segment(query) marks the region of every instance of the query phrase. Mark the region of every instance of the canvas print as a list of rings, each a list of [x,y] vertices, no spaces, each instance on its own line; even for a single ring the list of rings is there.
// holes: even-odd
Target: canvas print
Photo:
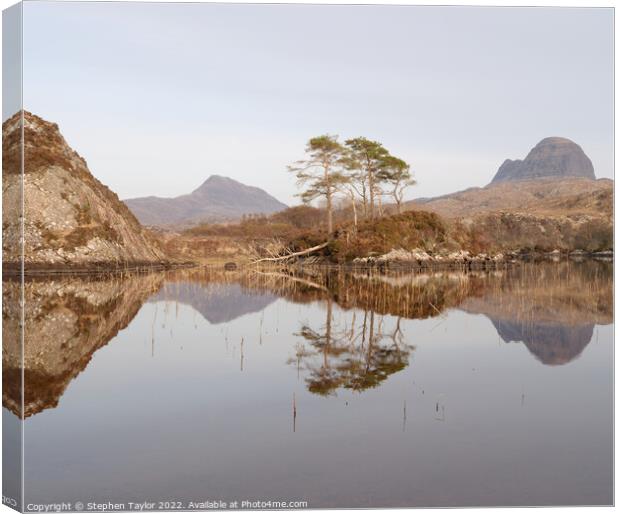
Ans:
[[[613,158],[613,9],[601,8],[23,1],[3,12],[2,198],[3,202],[3,504],[22,512],[60,512],[613,505]]]

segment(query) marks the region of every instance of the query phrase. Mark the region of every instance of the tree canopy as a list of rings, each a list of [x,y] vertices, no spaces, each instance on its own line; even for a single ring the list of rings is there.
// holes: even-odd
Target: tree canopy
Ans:
[[[380,142],[361,137],[347,139],[343,145],[338,140],[338,136],[326,134],[310,139],[306,146],[306,158],[298,161],[287,168],[296,174],[298,186],[303,190],[297,195],[307,204],[320,198],[326,201],[326,218],[327,230],[330,235],[333,231],[333,221],[334,199],[340,193],[350,200],[354,216],[354,222],[357,227],[357,198],[362,204],[363,217],[375,218],[377,214],[382,214],[382,196],[390,195],[394,200],[400,213],[405,190],[416,182],[412,178],[409,164],[402,159],[392,155]]]
[[[344,148],[338,141],[338,136],[328,135],[323,135],[309,139],[306,148],[307,158],[296,162],[287,169],[296,174],[298,186],[306,188],[299,195],[304,203],[308,203],[320,197],[325,198],[326,202],[327,222],[327,230],[330,235],[333,230],[333,197],[337,192],[339,184],[347,180],[341,171],[342,167],[341,161]]]

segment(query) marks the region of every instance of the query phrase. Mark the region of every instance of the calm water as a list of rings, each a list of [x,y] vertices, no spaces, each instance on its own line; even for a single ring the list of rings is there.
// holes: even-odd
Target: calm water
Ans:
[[[27,311],[24,475],[26,503],[241,500],[306,500],[310,507],[368,507],[579,504],[612,504],[612,412],[613,350],[612,269],[609,264],[591,262],[528,265],[502,272],[371,275],[360,273],[270,270],[259,273],[191,271],[95,280],[76,278],[31,281],[26,284]],[[5,385],[3,404],[8,424],[19,414],[19,394]],[[3,363],[6,377],[16,372],[17,346],[9,342]],[[5,340],[15,341],[15,312],[4,307]],[[15,284],[4,283],[5,300],[15,292]]]

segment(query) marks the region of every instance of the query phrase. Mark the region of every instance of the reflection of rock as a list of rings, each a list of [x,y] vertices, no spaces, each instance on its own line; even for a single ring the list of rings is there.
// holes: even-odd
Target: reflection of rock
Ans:
[[[56,406],[70,381],[86,367],[95,351],[109,342],[118,332],[129,324],[147,298],[160,288],[163,274],[149,275],[134,275],[104,279],[61,278],[49,280],[29,281],[25,283],[25,315],[24,370],[25,382],[24,417],[28,417],[45,409]],[[3,282],[3,405],[19,416],[21,403],[20,376],[19,309],[16,300],[19,288],[19,282]]]
[[[490,319],[501,337],[505,342],[523,342],[530,352],[538,358],[543,364],[556,365],[568,363],[578,357],[592,339],[594,324],[571,326],[559,324],[541,323],[537,324]]]
[[[243,289],[241,285],[236,283],[210,283],[168,282],[157,294],[152,297],[150,301],[176,301],[190,306],[200,313],[204,318],[212,324],[217,324],[231,321],[243,315],[261,311],[277,299],[275,294],[268,292],[260,292]]]

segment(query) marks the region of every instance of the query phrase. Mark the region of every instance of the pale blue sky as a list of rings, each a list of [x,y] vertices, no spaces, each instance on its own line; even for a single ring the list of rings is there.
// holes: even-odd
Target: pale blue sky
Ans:
[[[411,163],[419,183],[409,196],[431,196],[487,183],[505,158],[521,158],[544,136],[565,136],[579,143],[593,160],[597,176],[613,176],[613,11],[609,9],[201,4],[89,3],[26,2],[24,9],[24,108],[58,123],[68,142],[86,159],[93,174],[124,198],[149,195],[174,196],[193,190],[211,174],[220,174],[264,188],[286,203],[294,203],[295,179],[286,172],[286,165],[302,157],[306,139],[324,133],[339,134],[342,139],[362,135],[378,140],[394,153]]]

